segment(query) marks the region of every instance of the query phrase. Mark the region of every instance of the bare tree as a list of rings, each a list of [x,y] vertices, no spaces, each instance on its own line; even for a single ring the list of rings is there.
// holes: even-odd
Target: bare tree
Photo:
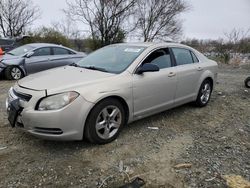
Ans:
[[[54,22],[51,24],[53,28],[57,31],[59,31],[59,32],[64,34],[68,39],[74,39],[74,38],[79,36],[80,34],[80,30],[78,28],[76,23],[71,20],[72,19],[65,17],[67,18],[62,19],[61,21],[55,22]]]
[[[76,48],[79,51],[83,50],[84,46],[83,38],[85,38],[84,34],[85,34],[86,31],[84,30],[79,30],[76,23],[71,21],[71,19],[67,17],[63,19],[59,22],[56,22],[52,23],[52,28],[66,36],[68,40],[72,41],[71,42]]]
[[[240,40],[241,40],[248,37],[250,32],[250,27],[249,29],[245,31],[244,29],[238,29],[234,28],[233,30],[227,33],[225,32],[224,34],[227,39],[229,43],[235,44],[240,42]]]
[[[225,32],[224,34],[226,38],[226,44],[228,52],[229,53],[233,54],[235,56],[240,52],[242,51],[242,46],[248,46],[246,41],[249,36],[250,31],[250,27],[248,30],[241,29],[239,28],[237,29],[235,28],[228,32],[229,33]]]
[[[93,40],[100,40],[102,46],[107,44],[114,43],[124,38],[125,33],[124,28],[124,24],[133,11],[134,3],[135,5],[135,0],[76,0],[72,1],[67,1],[68,8],[64,11],[72,20],[79,21],[85,24],[89,29],[91,36]]]
[[[152,41],[156,39],[162,40],[164,41],[170,38],[177,38],[182,32],[182,27],[181,22],[178,18],[179,14],[189,9],[188,6],[183,0],[137,0],[136,7],[137,5],[136,14],[136,28],[135,32],[137,32],[139,37],[143,37],[143,41]]]
[[[1,0],[0,3],[0,33],[5,37],[15,37],[19,36],[23,33],[27,26],[28,26],[37,19],[40,15],[40,9],[36,6],[34,6],[31,0]]]

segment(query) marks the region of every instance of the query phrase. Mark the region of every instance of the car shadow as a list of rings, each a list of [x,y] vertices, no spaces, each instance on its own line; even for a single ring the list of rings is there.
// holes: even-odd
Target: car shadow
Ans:
[[[4,76],[1,72],[0,75],[0,82],[2,80],[6,80],[4,77]]]
[[[26,136],[30,139],[36,139],[36,145],[40,145],[37,147],[42,147],[47,150],[62,151],[69,150],[73,152],[78,150],[96,148],[103,147],[114,144],[115,141],[112,142],[108,144],[103,145],[93,144],[85,140],[77,141],[63,141],[43,140],[38,138],[34,138],[34,136],[26,134]],[[144,128],[146,123],[147,125],[149,121],[150,122],[156,122],[162,119],[163,117],[177,115],[189,109],[196,108],[192,103],[189,103],[184,105],[168,110],[155,115],[150,116],[136,121],[125,126],[122,131],[118,138],[120,143],[121,142],[123,141],[121,139],[125,136],[123,135],[130,134],[128,130],[135,128]]]

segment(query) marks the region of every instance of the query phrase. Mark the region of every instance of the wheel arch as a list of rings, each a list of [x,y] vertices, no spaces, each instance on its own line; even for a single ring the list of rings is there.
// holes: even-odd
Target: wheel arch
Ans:
[[[98,104],[105,100],[110,99],[115,99],[119,101],[119,103],[120,101],[123,107],[124,107],[125,115],[125,122],[127,123],[129,120],[129,107],[127,103],[123,97],[116,95],[109,95],[111,96],[107,96],[100,99],[96,102],[88,112],[83,129],[83,133],[82,137],[83,139],[86,138],[86,124],[89,119],[91,113]]]
[[[196,91],[198,91],[196,93],[198,94],[201,84],[207,79],[210,81],[211,81],[212,85],[212,90],[214,86],[215,75],[210,71],[208,70],[204,72],[201,76],[198,83]]]
[[[27,75],[25,70],[23,66],[21,65],[17,65],[13,64],[15,65],[6,65],[6,66],[2,71],[5,77],[6,77],[6,70],[12,67],[16,67],[20,69],[24,77],[25,76]]]
[[[120,103],[121,101],[121,103],[124,108],[125,114],[125,119],[126,117],[125,122],[127,123],[129,119],[130,113],[130,109],[128,104],[124,98],[120,96],[116,95],[109,95],[111,96],[107,96],[100,99],[96,102],[90,110],[88,114],[86,119],[88,119],[89,116],[91,112],[94,108],[97,105],[103,101],[109,99],[115,99],[119,101]]]
[[[210,81],[211,85],[212,89],[211,87],[212,91],[214,87],[214,79],[213,81],[212,77],[209,76],[202,81],[204,82],[206,80]]]

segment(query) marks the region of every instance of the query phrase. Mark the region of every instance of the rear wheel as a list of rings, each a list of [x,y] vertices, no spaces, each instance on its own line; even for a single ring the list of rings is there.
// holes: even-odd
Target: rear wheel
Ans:
[[[6,68],[5,71],[5,77],[9,80],[17,80],[21,79],[24,75],[21,69],[17,66],[10,66]]]
[[[116,139],[125,123],[125,112],[123,107],[119,100],[110,98],[102,101],[96,105],[90,113],[90,114],[86,122],[84,134],[86,139],[91,142],[93,143],[102,144],[108,143]]]
[[[250,88],[250,77],[248,77],[247,79],[246,77],[245,83],[245,87]]]
[[[202,83],[200,88],[199,91],[196,101],[196,105],[200,107],[203,107],[207,105],[210,99],[212,91],[212,85],[211,81],[208,80],[204,80],[203,83]]]

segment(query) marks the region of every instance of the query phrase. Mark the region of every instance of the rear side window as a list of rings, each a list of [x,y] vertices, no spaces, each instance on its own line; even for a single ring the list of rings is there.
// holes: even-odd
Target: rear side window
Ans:
[[[176,61],[177,65],[183,65],[190,64],[194,63],[193,58],[189,50],[181,48],[172,48]]]
[[[42,48],[35,50],[33,55],[31,56],[44,56],[51,55],[51,51],[49,47],[44,47],[46,48]]]
[[[64,55],[73,54],[68,50],[63,48],[55,47],[57,48],[53,48],[54,55]]]
[[[192,58],[193,56],[193,61],[196,63],[200,62],[199,61],[196,55],[192,52],[191,51]]]
[[[171,61],[170,54],[168,49],[159,49],[161,50],[157,50],[153,52],[148,56],[144,62],[145,63],[149,63],[157,65],[160,69],[162,69],[166,68],[171,67]]]

